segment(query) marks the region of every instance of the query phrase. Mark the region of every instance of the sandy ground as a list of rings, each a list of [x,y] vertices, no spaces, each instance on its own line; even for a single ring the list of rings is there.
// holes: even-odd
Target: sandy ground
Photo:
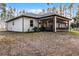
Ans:
[[[23,33],[9,32],[0,32],[0,55],[1,55],[5,56],[4,55],[8,56],[6,55],[11,56],[70,56],[75,55],[73,56],[77,55],[75,56],[79,55],[79,37],[77,36],[70,35],[65,32],[59,32],[55,33],[51,32],[45,32],[31,33]]]

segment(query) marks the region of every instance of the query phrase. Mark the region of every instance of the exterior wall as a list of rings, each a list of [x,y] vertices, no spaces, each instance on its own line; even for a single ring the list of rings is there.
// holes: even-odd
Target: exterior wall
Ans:
[[[35,27],[38,27],[38,23],[37,19],[29,18],[24,17],[24,32],[33,31],[32,29]],[[33,27],[30,27],[30,20],[33,20]]]
[[[4,20],[0,20],[0,31],[6,31],[6,22]]]
[[[20,17],[22,18],[19,18],[15,20],[11,21],[7,23],[7,30],[10,31],[25,32],[32,31],[34,30],[31,30],[35,27],[39,27],[38,24],[38,20],[36,19],[24,17]],[[58,23],[56,22],[57,20],[56,16],[53,23],[53,29],[56,33],[56,28],[58,27]],[[33,20],[33,27],[30,27],[30,20]],[[65,25],[61,26],[64,27],[64,26]],[[13,24],[14,21],[14,26]],[[50,26],[50,25],[49,24],[49,26]],[[70,26],[70,25],[69,24],[69,26]]]
[[[7,23],[7,30],[9,31],[13,31],[22,32],[22,18],[18,18],[17,20],[14,20]],[[14,21],[14,26],[13,24]]]
[[[28,32],[28,29],[30,31],[34,31],[32,30],[34,27],[38,27],[38,23],[37,19],[28,18],[24,17],[23,17],[21,18],[20,18],[16,20],[11,21],[7,23],[7,30],[10,31],[25,32]],[[33,20],[33,27],[30,27],[30,20]],[[13,24],[14,21],[14,26]]]

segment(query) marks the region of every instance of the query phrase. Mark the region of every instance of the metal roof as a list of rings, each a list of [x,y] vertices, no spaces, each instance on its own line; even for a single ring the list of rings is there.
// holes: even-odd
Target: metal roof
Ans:
[[[60,15],[49,12],[50,13],[47,13],[40,15],[32,13],[28,13],[20,15],[8,20],[5,22],[11,21],[18,18],[23,17],[33,18],[38,19],[45,18],[51,16],[57,16],[62,17],[67,19],[71,19]]]

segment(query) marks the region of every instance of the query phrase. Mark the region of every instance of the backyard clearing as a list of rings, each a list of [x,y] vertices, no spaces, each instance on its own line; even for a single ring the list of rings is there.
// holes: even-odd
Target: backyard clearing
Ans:
[[[5,56],[3,55],[10,56],[70,56],[75,55],[73,56],[77,55],[76,56],[78,55],[79,57],[79,36],[77,35],[73,35],[68,32],[56,32],[58,33],[50,32],[43,32],[29,33],[23,33],[9,32],[0,32],[0,55]]]

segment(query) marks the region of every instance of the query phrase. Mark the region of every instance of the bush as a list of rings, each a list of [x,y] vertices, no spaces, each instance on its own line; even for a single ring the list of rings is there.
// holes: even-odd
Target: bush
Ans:
[[[72,28],[76,28],[76,24],[72,23],[71,26]]]
[[[45,27],[40,27],[39,29],[40,31],[44,31],[45,29]]]
[[[39,28],[38,27],[34,27],[33,30],[35,32],[39,32]]]
[[[35,27],[33,29],[34,32],[45,31],[45,27],[39,27],[41,28]]]
[[[79,23],[74,23],[76,24],[72,23],[71,26],[73,28],[79,28]]]
[[[79,23],[76,23],[76,27],[79,28]]]

